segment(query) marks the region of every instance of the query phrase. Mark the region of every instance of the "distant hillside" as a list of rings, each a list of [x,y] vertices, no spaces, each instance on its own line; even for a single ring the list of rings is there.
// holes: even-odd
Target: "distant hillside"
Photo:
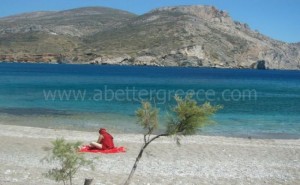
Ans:
[[[128,12],[107,8],[94,7],[69,10],[57,12],[37,12],[7,17],[0,19],[0,60],[7,61],[20,61],[70,63],[115,64],[122,65],[145,65],[168,66],[200,66],[234,68],[285,69],[300,69],[300,43],[290,44],[274,40],[250,29],[247,25],[232,20],[228,13],[210,6],[180,6],[178,7],[168,7],[156,9],[143,15],[138,16]]]
[[[7,17],[0,19],[0,34],[11,33],[25,33],[37,31],[44,32],[50,34],[58,34],[72,36],[83,36],[88,35],[104,30],[108,29],[128,20],[137,15],[127,12],[108,8],[94,7],[90,7],[86,8],[81,8],[57,12],[39,12],[27,13],[19,15]]]

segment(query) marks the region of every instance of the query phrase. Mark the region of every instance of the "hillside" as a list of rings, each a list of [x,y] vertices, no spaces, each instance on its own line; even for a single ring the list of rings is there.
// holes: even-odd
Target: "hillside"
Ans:
[[[85,51],[80,50],[80,48],[85,48],[85,44],[81,40],[82,37],[96,33],[103,30],[109,29],[128,20],[137,15],[127,12],[108,8],[94,7],[89,7],[87,8],[81,8],[57,12],[36,12],[7,17],[0,19],[0,60],[29,61],[54,62],[64,62],[77,55],[82,55]]]
[[[82,8],[57,12],[37,12],[8,17],[0,19],[0,60],[7,61],[30,61],[103,64],[134,65],[179,66],[200,66],[234,68],[287,69],[300,69],[300,49],[299,44],[290,44],[274,40],[252,30],[245,24],[232,20],[228,13],[210,6],[181,6],[177,7],[166,7],[153,10],[145,14],[138,16],[128,12],[113,9],[96,7]]]

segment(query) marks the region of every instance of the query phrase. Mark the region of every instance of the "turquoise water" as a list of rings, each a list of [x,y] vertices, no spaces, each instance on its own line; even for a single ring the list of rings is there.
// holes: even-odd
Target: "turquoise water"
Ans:
[[[150,67],[108,66],[78,65],[23,64],[11,63],[0,63],[0,123],[55,128],[61,128],[85,130],[92,130],[99,127],[106,127],[116,132],[129,133],[141,132],[141,130],[135,123],[134,111],[138,108],[142,99],[151,99],[160,109],[160,118],[161,124],[160,131],[164,130],[164,123],[168,120],[170,107],[175,104],[171,97],[176,93],[182,95],[193,92],[200,104],[207,100],[225,107],[213,117],[215,124],[202,129],[199,133],[207,135],[244,136],[271,138],[300,138],[300,71],[287,71],[269,70],[265,71],[255,70],[195,68],[163,67],[165,68]]]

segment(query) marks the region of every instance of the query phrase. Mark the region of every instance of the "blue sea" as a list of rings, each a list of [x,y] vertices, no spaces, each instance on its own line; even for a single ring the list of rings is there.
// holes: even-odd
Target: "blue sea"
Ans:
[[[300,71],[260,70],[168,67],[121,66],[73,65],[31,64],[15,63],[0,63],[0,124],[22,125],[36,127],[84,130],[92,131],[102,126],[119,133],[139,133],[143,130],[136,124],[135,111],[143,100],[149,100],[160,109],[160,125],[159,132],[163,132],[166,124],[172,114],[171,109],[175,103],[173,97],[176,94],[183,96],[187,94],[193,94],[195,99],[201,104],[207,101],[214,105],[222,105],[223,109],[219,111],[212,118],[213,124],[199,130],[198,134],[240,137],[267,138],[300,138]]]

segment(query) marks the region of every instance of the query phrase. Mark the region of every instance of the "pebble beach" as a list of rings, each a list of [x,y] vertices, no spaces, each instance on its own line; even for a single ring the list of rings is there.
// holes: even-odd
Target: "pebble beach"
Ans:
[[[161,138],[150,144],[144,153],[133,178],[132,184],[211,184],[250,184],[284,184],[295,185],[300,183],[300,140],[260,139],[238,138],[196,135],[181,138],[181,146],[177,146],[174,138]],[[47,151],[42,148],[51,147],[51,141],[63,137],[68,141],[80,141],[84,143],[88,143],[97,139],[98,132],[90,132],[67,130],[61,130],[0,124],[0,185],[37,185],[41,184],[50,185],[61,184],[46,178],[42,174],[49,170],[50,166],[41,162],[41,159],[47,155]],[[74,179],[74,184],[83,184],[85,178],[93,178],[93,184],[98,185],[107,184],[116,185],[124,183],[132,167],[143,141],[143,136],[139,134],[116,134],[112,133],[114,137],[115,145],[126,147],[127,153],[109,154],[81,154],[94,161],[95,167],[94,171],[86,167],[81,168]]]

